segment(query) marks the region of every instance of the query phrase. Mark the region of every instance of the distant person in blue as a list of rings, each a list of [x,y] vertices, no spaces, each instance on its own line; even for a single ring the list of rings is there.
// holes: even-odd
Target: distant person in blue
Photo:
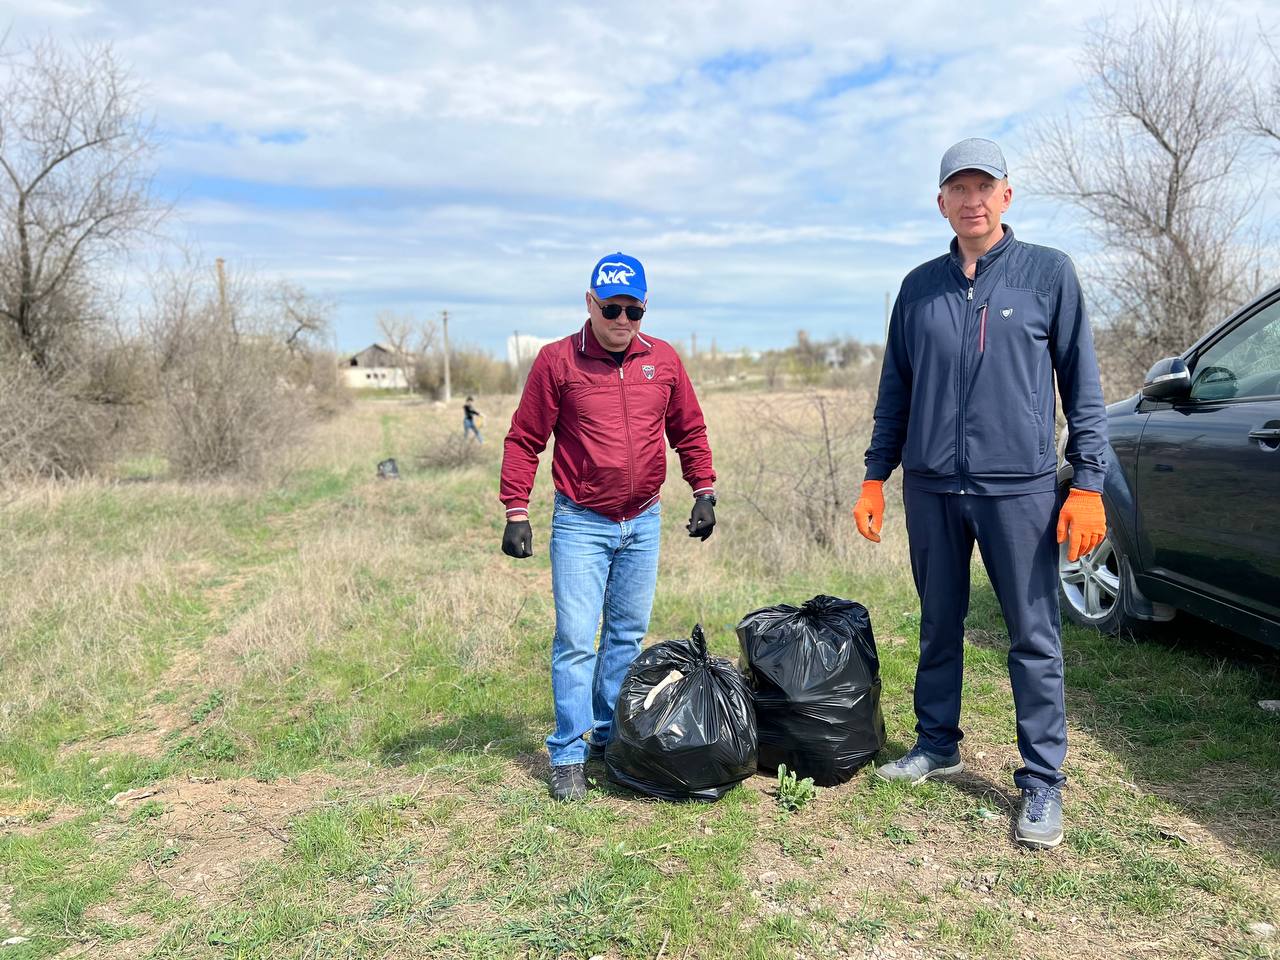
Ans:
[[[475,439],[480,443],[484,442],[477,425],[477,418],[483,416],[480,412],[474,405],[474,398],[471,396],[467,396],[464,406],[464,439],[469,437],[474,433]]]

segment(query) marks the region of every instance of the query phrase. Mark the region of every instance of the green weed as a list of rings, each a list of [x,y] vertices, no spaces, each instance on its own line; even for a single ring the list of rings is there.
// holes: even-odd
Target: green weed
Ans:
[[[792,812],[801,810],[817,796],[817,789],[811,776],[798,780],[796,774],[788,771],[784,763],[777,769],[776,794],[777,802],[785,811]]]

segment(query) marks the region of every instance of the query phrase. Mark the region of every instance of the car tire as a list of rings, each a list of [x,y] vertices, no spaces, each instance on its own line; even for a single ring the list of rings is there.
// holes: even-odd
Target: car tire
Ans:
[[[1111,635],[1140,632],[1147,626],[1146,621],[1139,620],[1126,613],[1127,578],[1124,574],[1122,557],[1109,534],[1092,552],[1074,562],[1068,560],[1068,543],[1059,546],[1058,573],[1060,607],[1064,616],[1073,623]]]

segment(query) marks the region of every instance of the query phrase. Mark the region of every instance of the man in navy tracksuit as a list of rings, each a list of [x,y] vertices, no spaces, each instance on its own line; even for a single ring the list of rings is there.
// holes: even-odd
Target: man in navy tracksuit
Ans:
[[[882,778],[917,783],[963,770],[959,752],[964,623],[968,608],[970,558],[976,541],[1004,615],[1010,638],[1009,665],[1023,765],[1013,777],[1023,796],[1015,837],[1028,846],[1053,847],[1062,840],[1061,791],[1066,732],[1057,578],[1058,544],[1066,541],[1072,561],[1094,548],[1106,532],[1101,493],[1105,470],[1106,420],[1097,365],[1078,281],[1069,258],[1060,251],[1019,241],[1001,220],[1012,199],[1003,154],[990,140],[968,139],[951,147],[941,161],[938,206],[956,233],[949,254],[920,265],[905,278],[891,317],[862,494],[854,511],[860,533],[878,543],[884,508],[881,486],[900,462],[904,469],[904,502],[913,573],[921,601],[920,657],[915,689],[918,742],[904,758],[876,770]],[[1054,374],[1070,429],[1066,457],[1074,468],[1073,490],[1061,504],[1056,489]]]

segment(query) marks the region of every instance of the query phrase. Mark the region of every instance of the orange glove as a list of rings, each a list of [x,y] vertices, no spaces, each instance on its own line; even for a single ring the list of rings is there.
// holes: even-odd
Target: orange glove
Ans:
[[[1057,542],[1061,544],[1069,539],[1068,560],[1072,562],[1087,554],[1100,544],[1106,533],[1106,517],[1101,493],[1072,487],[1060,511],[1057,527]]]
[[[865,538],[874,542],[880,542],[879,532],[882,526],[884,510],[883,481],[866,481],[862,484],[860,497],[853,509],[854,519],[860,534]]]

